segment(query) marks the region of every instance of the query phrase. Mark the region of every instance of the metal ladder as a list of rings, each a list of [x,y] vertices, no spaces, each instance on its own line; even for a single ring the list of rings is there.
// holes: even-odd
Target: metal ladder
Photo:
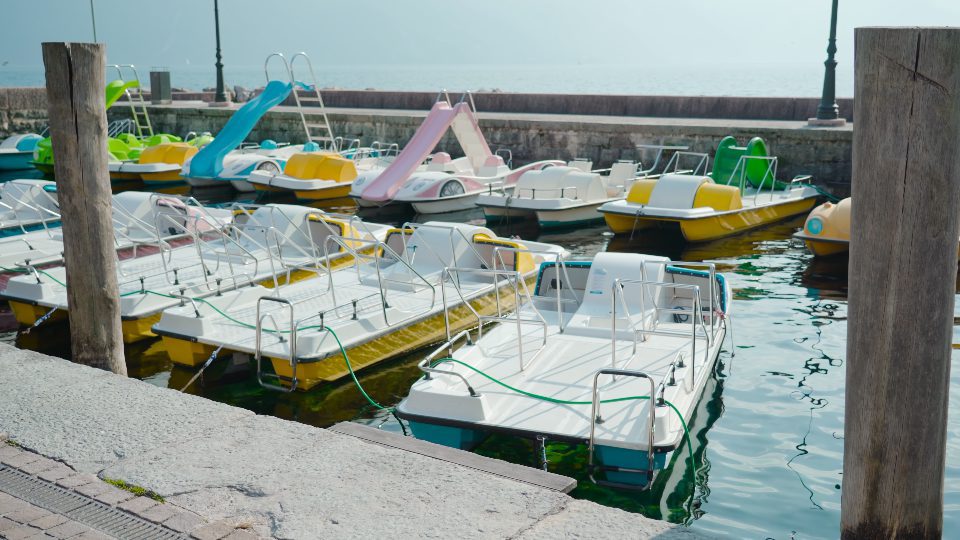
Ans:
[[[290,71],[293,84],[293,95],[308,141],[319,144],[323,148],[336,152],[340,150],[337,146],[337,142],[333,133],[311,60],[305,52],[299,52],[290,59]],[[311,86],[307,86],[303,79],[297,79],[296,74],[297,59],[302,59],[301,63],[305,63]],[[312,103],[311,108],[316,110],[305,114],[302,103]]]
[[[125,94],[131,110],[132,118],[136,128],[138,138],[142,139],[148,137],[152,137],[154,133],[147,109],[143,94],[139,76],[135,66],[131,64],[125,65],[113,65],[107,66],[116,70],[121,81],[125,81],[124,74],[124,68],[132,72],[133,78],[137,83],[134,87],[125,89]]]

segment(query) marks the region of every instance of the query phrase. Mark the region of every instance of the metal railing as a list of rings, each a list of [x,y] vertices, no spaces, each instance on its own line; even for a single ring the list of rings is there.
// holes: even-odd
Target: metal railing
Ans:
[[[45,190],[43,186],[13,181],[6,184],[2,192],[3,197],[0,201],[0,209],[4,209],[13,214],[13,220],[22,233],[29,232],[27,227],[35,226],[38,222],[49,235],[49,223],[60,220],[61,214],[53,209],[59,210],[58,200]],[[5,228],[11,226],[0,221],[0,226]],[[19,194],[13,191],[18,188]]]
[[[655,436],[654,432],[656,408],[654,405],[655,383],[652,377],[643,372],[623,369],[606,368],[597,371],[593,377],[592,394],[591,423],[588,447],[588,473],[591,480],[595,484],[634,490],[646,490],[652,485],[654,460],[654,446]],[[595,465],[596,425],[603,422],[600,409],[600,396],[598,381],[601,375],[610,375],[614,377],[621,376],[647,379],[649,383],[647,433],[647,469],[633,469],[618,467],[599,467]],[[594,477],[594,471],[599,468],[621,472],[647,474],[647,482],[642,486],[599,480]]]
[[[529,198],[533,200],[537,199],[537,191],[551,193],[555,192],[559,194],[559,197],[541,197],[542,200],[571,198],[566,195],[568,190],[573,190],[573,200],[579,200],[579,191],[578,186],[565,186],[567,187],[549,188],[516,188],[514,196],[516,198]],[[524,197],[523,192],[529,192],[529,197]]]
[[[763,175],[760,181],[760,186],[754,187],[753,199],[754,205],[758,204],[760,196],[769,181],[769,201],[773,202],[778,182],[777,178],[778,156],[754,156],[742,155],[739,159],[729,178],[729,185],[733,185],[734,179],[737,178],[737,184],[741,194],[745,194],[749,182],[751,188],[754,183],[749,179],[747,170],[751,162],[761,162],[766,164]],[[787,183],[791,186],[807,182],[813,177],[810,175],[797,175]]]
[[[684,151],[676,151],[671,157],[665,165],[662,174],[685,174],[705,176],[709,174],[709,154],[705,153]],[[692,168],[686,167],[682,168],[681,161],[684,158],[690,158],[686,161],[694,160],[694,164]]]

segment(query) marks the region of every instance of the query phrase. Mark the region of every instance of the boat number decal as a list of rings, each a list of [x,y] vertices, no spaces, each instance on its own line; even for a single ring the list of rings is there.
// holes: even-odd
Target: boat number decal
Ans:
[[[813,234],[820,234],[823,229],[823,225],[822,221],[818,218],[813,218],[808,221],[807,226],[808,231]]]
[[[588,286],[589,292],[591,294],[603,294],[604,290],[606,290],[608,286],[607,270],[600,268],[592,272],[590,282]]]

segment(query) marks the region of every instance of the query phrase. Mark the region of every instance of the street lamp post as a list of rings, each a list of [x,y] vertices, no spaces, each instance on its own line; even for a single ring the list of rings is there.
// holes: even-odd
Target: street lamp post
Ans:
[[[830,30],[827,50],[828,56],[824,63],[825,71],[822,95],[815,118],[810,119],[809,124],[814,125],[826,126],[845,125],[845,119],[840,117],[835,95],[836,89],[836,64],[835,55],[837,50],[836,43],[836,31],[838,4],[838,0],[832,0]]]
[[[216,83],[215,104],[225,105],[229,103],[228,97],[226,95],[224,85],[222,57],[220,41],[219,18],[218,0],[214,0],[215,27],[216,49]]]

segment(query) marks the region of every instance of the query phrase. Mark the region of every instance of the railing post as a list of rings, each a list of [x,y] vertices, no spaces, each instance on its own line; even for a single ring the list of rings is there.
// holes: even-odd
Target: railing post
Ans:
[[[858,28],[855,32],[855,97],[851,228],[841,538],[941,538],[943,522],[943,495],[958,239],[960,232],[960,69],[960,28]]]

